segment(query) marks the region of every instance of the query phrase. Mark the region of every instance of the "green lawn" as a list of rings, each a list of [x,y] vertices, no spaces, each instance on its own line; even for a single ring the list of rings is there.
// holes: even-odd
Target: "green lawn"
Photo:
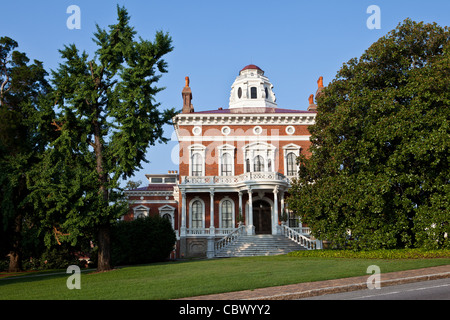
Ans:
[[[66,281],[70,275],[64,273],[56,275],[14,277],[0,280],[0,300],[13,299],[82,299],[86,300],[127,299],[155,299],[164,300],[199,295],[242,290],[304,282],[315,281],[347,277],[368,275],[366,271],[369,265],[379,265],[382,273],[403,270],[450,264],[450,258],[428,259],[399,259],[391,260],[369,259],[321,258],[290,257],[292,256],[278,256],[243,258],[236,258],[172,262],[126,267],[104,273],[82,272],[81,277],[81,289],[69,290],[66,286]]]

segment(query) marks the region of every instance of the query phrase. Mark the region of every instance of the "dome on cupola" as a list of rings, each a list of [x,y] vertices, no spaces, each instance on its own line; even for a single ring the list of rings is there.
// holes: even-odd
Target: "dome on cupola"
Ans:
[[[251,64],[244,67],[239,73],[239,75],[235,80],[231,88],[229,107],[231,109],[245,108],[246,109],[275,108],[277,107],[275,94],[273,92],[273,87],[268,78],[264,75],[264,71],[256,65]]]

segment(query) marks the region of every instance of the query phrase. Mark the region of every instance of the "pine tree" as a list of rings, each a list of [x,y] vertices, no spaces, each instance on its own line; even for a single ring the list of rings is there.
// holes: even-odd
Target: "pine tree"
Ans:
[[[163,89],[155,86],[162,74],[167,72],[167,64],[162,57],[173,50],[171,36],[158,30],[153,42],[141,38],[135,40],[136,33],[129,23],[130,18],[125,8],[117,6],[118,21],[106,30],[98,26],[93,39],[97,47],[94,58],[90,58],[86,52],[80,52],[74,44],[66,46],[60,51],[63,61],[57,70],[52,72],[52,82],[55,92],[55,107],[59,112],[53,128],[60,134],[46,152],[43,168],[36,189],[42,207],[41,218],[48,231],[53,227],[64,235],[63,239],[74,242],[78,237],[96,234],[96,242],[98,246],[98,271],[110,270],[110,225],[124,213],[124,207],[119,200],[119,180],[131,177],[145,159],[149,145],[168,141],[163,135],[163,125],[169,123],[175,114],[173,109],[160,111],[160,104],[155,102],[155,95]]]
[[[6,250],[10,259],[9,272],[21,271],[21,237],[23,222],[33,218],[33,207],[29,198],[30,192],[28,181],[28,175],[39,160],[49,139],[50,132],[42,128],[42,124],[52,118],[53,112],[44,101],[50,91],[50,87],[46,79],[47,74],[43,67],[42,62],[36,60],[31,64],[25,53],[17,51],[18,43],[9,37],[0,37],[0,44],[0,226],[1,238],[0,253]]]

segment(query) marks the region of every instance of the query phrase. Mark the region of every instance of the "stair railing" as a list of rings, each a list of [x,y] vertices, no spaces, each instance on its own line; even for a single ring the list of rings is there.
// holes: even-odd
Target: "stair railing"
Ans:
[[[227,235],[223,238],[215,242],[215,250],[216,252],[221,249],[225,247],[233,242],[243,234],[245,230],[245,226],[244,225],[240,225],[237,229]]]
[[[319,240],[313,240],[305,236],[289,227],[285,225],[281,225],[281,232],[284,236],[297,243],[301,246],[309,250],[322,249],[322,242]]]

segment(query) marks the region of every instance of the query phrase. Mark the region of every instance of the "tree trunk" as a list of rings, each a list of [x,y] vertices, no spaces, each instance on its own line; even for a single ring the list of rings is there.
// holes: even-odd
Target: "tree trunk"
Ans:
[[[8,272],[18,272],[22,271],[21,250],[20,250],[22,223],[22,214],[18,214],[15,219],[14,222],[13,242],[11,251],[8,255],[10,259],[9,265]]]
[[[99,229],[98,236],[98,246],[99,248],[98,253],[98,264],[97,271],[106,271],[111,270],[110,253],[110,226],[106,224],[102,225]]]
[[[21,252],[11,251],[8,255],[10,259],[9,264],[8,272],[18,272],[22,271],[21,262],[21,257],[20,253]]]
[[[100,126],[97,120],[94,123],[94,149],[96,157],[96,169],[98,176],[99,184],[100,182],[99,193],[103,199],[103,205],[108,205],[108,190],[106,186],[107,182],[107,177],[104,172],[103,167],[103,147],[101,141],[101,135]],[[108,221],[101,221],[100,223],[98,234],[98,244],[99,248],[98,255],[98,264],[97,271],[106,271],[111,270],[110,253],[110,226]],[[98,107],[97,110],[97,119],[99,118],[98,113]]]

